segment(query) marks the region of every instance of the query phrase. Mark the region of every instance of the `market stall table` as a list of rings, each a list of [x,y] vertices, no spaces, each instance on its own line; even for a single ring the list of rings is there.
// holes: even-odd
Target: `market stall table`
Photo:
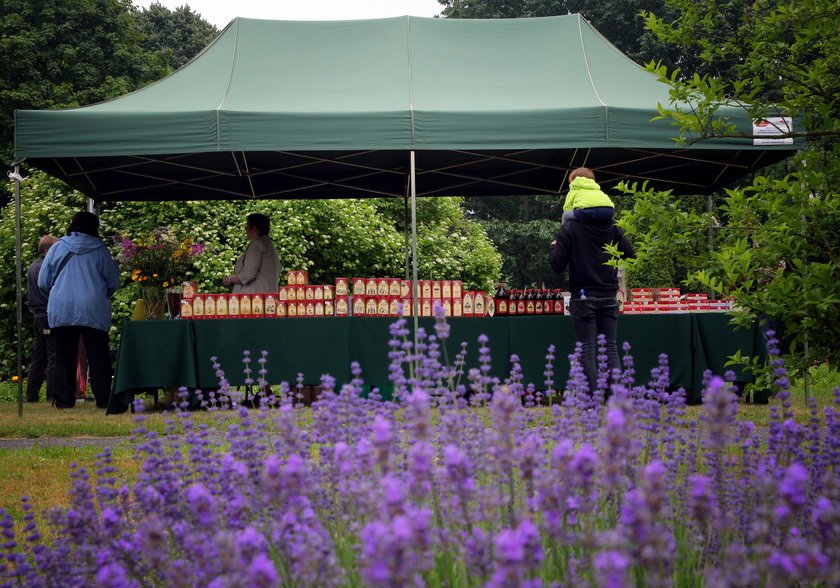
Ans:
[[[286,380],[294,387],[301,373],[304,385],[320,385],[322,373],[334,376],[339,386],[351,379],[351,363],[358,362],[365,382],[373,387],[389,387],[389,327],[395,317],[309,317],[291,318],[125,321],[123,330],[108,413],[120,413],[128,410],[135,394],[145,389],[178,386],[207,389],[220,385],[211,357],[215,357],[231,386],[245,385],[243,351],[250,350],[252,377],[256,381],[260,355],[266,350],[267,380],[274,385]],[[631,346],[637,382],[645,385],[662,352],[668,354],[672,386],[691,389],[690,399],[698,401],[704,369],[723,374],[728,357],[740,350],[743,355],[765,354],[760,328],[736,329],[724,313],[623,315],[618,322],[618,345],[627,340]],[[555,388],[565,383],[568,371],[568,355],[573,352],[575,340],[570,317],[553,315],[531,316],[448,319],[451,331],[443,357],[452,363],[463,341],[468,342],[465,370],[478,366],[478,336],[487,334],[493,368],[489,375],[503,378],[510,372],[510,354],[517,354],[524,382],[544,390],[546,355],[549,345],[555,345],[554,376]],[[418,324],[429,334],[434,334],[434,319],[422,318]],[[738,381],[751,381],[751,374],[736,371]]]

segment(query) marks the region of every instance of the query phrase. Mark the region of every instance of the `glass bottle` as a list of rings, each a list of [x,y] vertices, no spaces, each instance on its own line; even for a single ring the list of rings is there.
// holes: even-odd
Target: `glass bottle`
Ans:
[[[508,304],[510,295],[504,284],[499,284],[494,295],[495,301],[496,315],[508,315]]]

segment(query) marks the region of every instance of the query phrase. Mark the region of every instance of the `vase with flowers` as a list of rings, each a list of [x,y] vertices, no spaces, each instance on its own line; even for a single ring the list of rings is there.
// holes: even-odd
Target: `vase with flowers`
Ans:
[[[165,290],[181,283],[186,276],[187,271],[193,268],[195,258],[205,252],[206,248],[204,244],[194,243],[191,238],[179,239],[164,226],[150,233],[143,234],[133,239],[116,234],[111,238],[121,247],[117,260],[130,271],[131,281],[139,285],[147,319],[162,319],[166,306]]]

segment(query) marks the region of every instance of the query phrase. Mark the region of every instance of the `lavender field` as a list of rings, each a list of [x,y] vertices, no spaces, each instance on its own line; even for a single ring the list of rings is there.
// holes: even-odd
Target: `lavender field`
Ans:
[[[396,402],[363,397],[363,374],[338,390],[330,377],[323,376],[325,391],[310,409],[298,406],[294,388],[254,409],[241,406],[242,397],[227,385],[221,366],[217,366],[221,389],[203,401],[218,417],[217,426],[194,425],[190,411],[176,411],[166,438],[144,430],[140,411],[135,454],[143,465],[130,483],[114,469],[108,449],[100,455],[94,472],[78,466],[73,473],[73,507],[40,516],[27,507],[22,533],[10,514],[0,511],[3,536],[0,576],[1,586],[211,587],[332,586],[477,586],[500,587],[573,586],[831,586],[840,583],[840,423],[833,406],[820,413],[814,403],[809,425],[796,424],[789,413],[786,371],[780,359],[774,359],[777,393],[783,400],[781,411],[774,405],[769,430],[760,433],[750,422],[734,421],[738,402],[725,379],[708,375],[701,419],[687,422],[683,391],[669,391],[666,357],[654,374],[635,374],[629,349],[617,384],[608,387],[603,367],[600,390],[590,395],[573,355],[571,380],[554,392],[555,359],[550,350],[543,384],[524,386],[517,368],[501,383],[488,377],[492,352],[483,338],[474,351],[467,344],[451,362],[442,356],[440,342],[449,336],[443,321],[415,347],[402,320],[392,325],[391,363]],[[267,376],[268,358],[245,356],[244,367],[256,386]]]

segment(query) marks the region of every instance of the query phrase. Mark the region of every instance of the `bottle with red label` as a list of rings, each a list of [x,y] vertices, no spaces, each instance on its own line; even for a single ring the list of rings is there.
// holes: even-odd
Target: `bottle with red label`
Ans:
[[[509,290],[509,296],[507,308],[507,314],[511,316],[517,315],[517,290]]]
[[[535,294],[535,314],[544,314],[544,294],[542,289],[538,289]]]
[[[548,289],[544,293],[544,297],[543,310],[544,314],[554,314],[554,295],[552,290]]]
[[[526,294],[525,290],[519,290],[517,297],[517,315],[524,315],[527,313],[526,300]]]
[[[495,309],[496,315],[508,315],[508,306],[510,295],[509,291],[506,289],[504,284],[499,284],[494,295],[495,301]]]

